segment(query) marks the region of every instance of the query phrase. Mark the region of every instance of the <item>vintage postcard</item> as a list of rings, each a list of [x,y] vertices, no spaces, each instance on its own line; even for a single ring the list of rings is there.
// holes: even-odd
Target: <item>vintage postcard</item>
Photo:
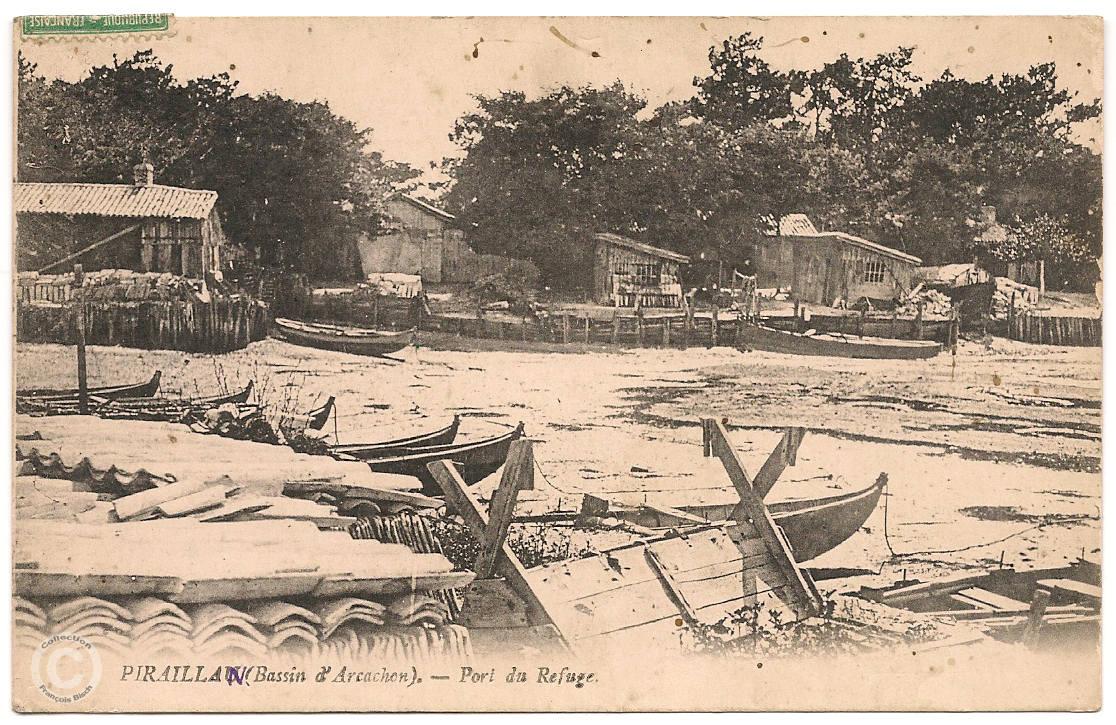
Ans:
[[[137,14],[14,18],[15,150],[13,197],[14,420],[12,622],[13,707],[20,712],[262,711],[1095,710],[1101,705],[1102,20],[1090,17],[504,18],[206,18]]]

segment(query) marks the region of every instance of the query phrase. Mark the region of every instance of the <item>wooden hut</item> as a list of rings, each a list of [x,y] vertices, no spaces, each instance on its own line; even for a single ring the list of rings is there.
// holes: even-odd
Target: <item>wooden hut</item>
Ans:
[[[133,168],[134,184],[52,183],[15,183],[13,205],[17,220],[17,255],[20,271],[64,271],[59,262],[81,262],[88,271],[111,268],[147,272],[167,272],[199,280],[219,269],[225,239],[215,207],[218,192],[154,184],[151,164],[138,164]]]
[[[680,273],[681,265],[689,264],[689,257],[611,233],[597,233],[595,237],[592,296],[594,302],[617,307],[636,307],[675,308],[680,306],[683,296]]]
[[[914,285],[915,268],[922,264],[919,258],[868,240],[841,232],[817,231],[808,220],[801,224],[802,215],[791,215],[798,223],[790,229],[781,221],[779,231],[760,237],[755,244],[754,266],[758,288],[777,288],[789,290],[793,299],[827,306],[842,301],[850,304],[864,297],[875,300],[892,300],[911,290]]]
[[[362,235],[357,244],[363,274],[398,273],[418,275],[427,283],[446,282],[447,268],[459,257],[469,253],[463,230],[459,228],[455,216],[423,201],[407,195],[396,194],[385,201],[385,209],[390,219],[386,233],[378,236]]]

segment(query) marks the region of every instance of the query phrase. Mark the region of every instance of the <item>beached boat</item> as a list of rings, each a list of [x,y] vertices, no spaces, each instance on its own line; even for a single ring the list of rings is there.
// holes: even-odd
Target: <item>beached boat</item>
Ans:
[[[102,418],[156,421],[191,422],[208,410],[228,404],[240,405],[246,402],[254,386],[254,382],[250,381],[243,389],[229,394],[191,398],[156,397],[150,398],[124,398],[106,402],[96,408],[95,413]]]
[[[838,333],[801,333],[778,330],[760,325],[743,324],[738,327],[737,346],[762,351],[803,355],[874,359],[921,359],[933,357],[941,351],[942,346],[940,342],[921,340],[909,340],[863,337]]]
[[[331,412],[333,411],[335,403],[335,396],[329,396],[328,400],[321,406],[310,411],[307,415],[307,428],[314,430],[321,430],[327,421]]]
[[[774,502],[767,505],[773,520],[783,530],[797,562],[806,562],[836,547],[848,539],[862,527],[876,507],[887,484],[887,474],[881,474],[871,486],[861,490],[819,498]],[[598,515],[615,517],[652,529],[673,527],[731,520],[735,503],[695,505],[682,505],[667,507],[645,504],[626,506],[609,502],[606,510],[599,511]],[[598,500],[595,505],[600,506],[602,501]]]
[[[413,342],[415,335],[415,329],[400,331],[383,331],[320,323],[310,323],[276,317],[274,321],[277,332],[281,338],[294,344],[328,350],[370,356],[384,356],[403,349]]]
[[[790,545],[796,562],[805,562],[833,549],[847,540],[861,528],[875,509],[887,484],[887,476],[883,473],[871,487],[855,492],[808,500],[775,502],[767,505],[773,520],[783,531]]]
[[[158,390],[161,379],[161,371],[157,370],[147,382],[88,388],[87,393],[91,399],[108,400],[129,397],[137,398],[152,397]],[[79,389],[26,389],[16,392],[17,401],[27,400],[43,403],[64,403],[72,400],[76,404],[79,394]]]
[[[403,453],[373,459],[366,462],[372,471],[410,475],[422,480],[424,493],[442,493],[427,467],[428,463],[440,460],[450,460],[454,462],[466,484],[474,484],[492,474],[503,465],[507,457],[512,441],[522,438],[524,434],[524,425],[521,421],[513,430],[495,437],[462,443],[406,448]]]
[[[1066,566],[1018,571],[1010,566],[982,571],[967,571],[956,575],[922,581],[905,579],[883,587],[862,586],[858,596],[892,606],[938,617],[948,617],[966,622],[1000,640],[1011,642],[1022,641],[1033,646],[1073,649],[1078,646],[1096,647],[1100,638],[1101,570],[1100,561],[1082,557]]]
[[[460,416],[455,415],[451,424],[437,430],[375,443],[338,444],[330,446],[330,452],[336,456],[349,456],[363,460],[367,460],[406,453],[405,449],[434,446],[447,445],[453,443],[458,431],[460,423]]]

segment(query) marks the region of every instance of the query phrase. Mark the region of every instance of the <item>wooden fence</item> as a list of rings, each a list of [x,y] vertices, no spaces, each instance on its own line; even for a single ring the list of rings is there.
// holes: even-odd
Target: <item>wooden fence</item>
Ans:
[[[1102,318],[1070,317],[1058,317],[1025,312],[1013,316],[1008,327],[1009,334],[1012,339],[1031,343],[1067,346],[1102,346]]]
[[[687,317],[683,315],[636,315],[629,312],[604,314],[589,312],[550,315],[539,318],[528,316],[516,319],[507,314],[469,316],[429,315],[422,318],[422,329],[449,333],[475,338],[568,344],[606,344],[647,347],[671,347],[736,345],[738,327],[746,322],[737,318],[723,319],[724,314]]]
[[[222,352],[240,349],[266,337],[270,320],[266,306],[246,297],[214,298],[209,302],[179,300],[119,301],[92,301],[84,303],[86,343],[100,345],[116,345],[147,349],[165,349],[195,352]],[[75,343],[74,308],[72,302],[68,304],[20,303],[17,310],[17,340],[24,342]]]

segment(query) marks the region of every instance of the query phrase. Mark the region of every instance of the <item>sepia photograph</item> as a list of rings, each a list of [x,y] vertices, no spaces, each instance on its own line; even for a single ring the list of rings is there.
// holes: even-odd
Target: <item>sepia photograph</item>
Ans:
[[[1095,711],[1101,707],[1103,99],[1103,20],[1098,17],[195,17],[155,14],[17,16],[12,24],[12,706],[17,712],[844,711]]]

